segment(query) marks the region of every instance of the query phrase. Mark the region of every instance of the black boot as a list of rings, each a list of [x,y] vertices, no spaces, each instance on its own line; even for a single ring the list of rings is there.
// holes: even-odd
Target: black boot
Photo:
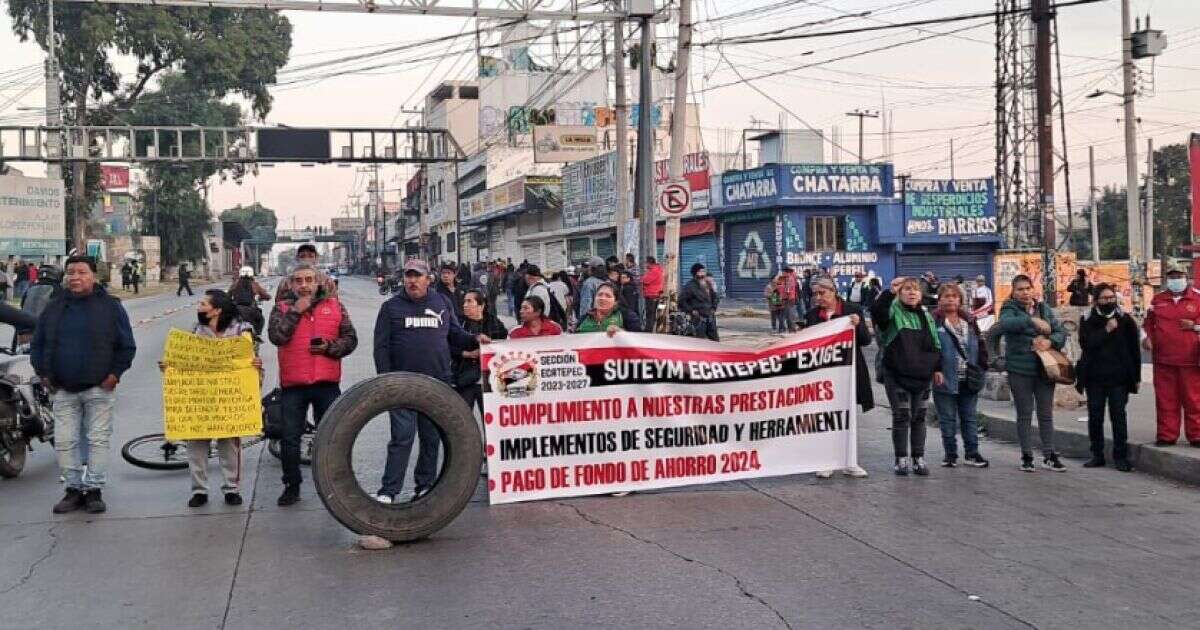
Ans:
[[[277,500],[277,506],[292,506],[300,500],[299,485],[286,485],[283,492]]]
[[[53,507],[53,513],[58,514],[64,514],[78,510],[84,506],[84,495],[78,488],[68,488],[65,493],[64,497]]]
[[[1083,468],[1097,468],[1106,466],[1106,461],[1103,456],[1093,455],[1088,461],[1083,464]]]
[[[102,499],[101,489],[93,489],[85,492],[83,496],[84,508],[87,513],[94,514],[104,513],[106,510],[106,505]]]

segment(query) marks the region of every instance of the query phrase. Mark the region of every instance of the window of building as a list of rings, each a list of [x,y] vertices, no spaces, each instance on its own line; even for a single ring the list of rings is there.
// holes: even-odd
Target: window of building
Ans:
[[[448,253],[453,253],[456,248],[457,239],[457,234],[453,232],[446,234],[446,242],[445,251]]]
[[[805,219],[805,251],[833,251],[845,249],[846,235],[846,221],[844,216],[810,216]]]

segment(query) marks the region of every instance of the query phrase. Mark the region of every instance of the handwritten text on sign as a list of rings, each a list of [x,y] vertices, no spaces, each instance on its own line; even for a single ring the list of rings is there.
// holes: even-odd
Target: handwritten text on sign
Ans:
[[[248,335],[231,338],[207,338],[174,329],[169,333],[164,354],[165,363],[163,399],[166,437],[170,440],[205,439],[256,435],[262,431],[262,413],[258,371],[251,365],[254,355],[253,342]]]
[[[844,468],[856,464],[856,422],[853,388],[853,331],[844,319],[813,327],[762,350],[740,349],[693,338],[619,333],[612,339],[601,333],[497,343],[487,346],[484,398],[490,501],[496,503],[657,488]]]

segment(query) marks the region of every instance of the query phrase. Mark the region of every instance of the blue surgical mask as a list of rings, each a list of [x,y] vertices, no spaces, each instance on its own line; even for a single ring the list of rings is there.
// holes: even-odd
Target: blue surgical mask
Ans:
[[[1169,278],[1166,283],[1168,290],[1174,293],[1181,293],[1185,291],[1187,287],[1187,282],[1186,278]]]

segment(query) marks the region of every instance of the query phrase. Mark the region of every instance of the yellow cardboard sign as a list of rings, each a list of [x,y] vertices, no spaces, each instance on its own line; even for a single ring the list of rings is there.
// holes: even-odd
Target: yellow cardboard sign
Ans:
[[[262,412],[258,370],[251,365],[254,355],[253,341],[248,334],[231,338],[208,338],[174,329],[169,332],[163,358],[167,366],[163,376],[163,391],[165,431],[167,440],[208,439],[257,435],[262,432]]]

